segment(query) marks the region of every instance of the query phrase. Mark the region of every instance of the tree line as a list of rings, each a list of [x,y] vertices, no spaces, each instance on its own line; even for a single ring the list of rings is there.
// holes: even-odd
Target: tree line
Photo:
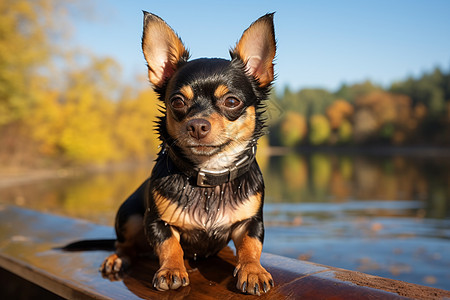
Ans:
[[[15,165],[37,166],[85,164],[144,159],[155,154],[158,150],[159,141],[154,131],[154,122],[159,114],[159,103],[149,84],[145,86],[127,83],[120,79],[120,65],[111,58],[96,57],[85,52],[64,47],[66,31],[70,26],[70,14],[79,8],[75,2],[67,0],[4,0],[0,4],[0,166]],[[412,77],[392,84],[388,89],[368,82],[342,86],[334,92],[323,89],[303,89],[295,92],[288,88],[281,93],[272,93],[266,112],[270,134],[268,143],[273,146],[363,145],[368,144],[399,145],[450,145],[450,70],[435,69],[416,78]]]
[[[387,89],[368,81],[349,85],[343,84],[335,93],[324,89],[304,89],[294,92],[287,88],[279,95],[273,95],[268,105],[267,111],[281,111],[276,118],[269,118],[271,136],[269,144],[291,147],[305,145],[315,146],[324,145],[381,145],[404,146],[450,146],[450,70],[445,70],[438,67],[417,77],[410,77],[404,80],[392,83]]]

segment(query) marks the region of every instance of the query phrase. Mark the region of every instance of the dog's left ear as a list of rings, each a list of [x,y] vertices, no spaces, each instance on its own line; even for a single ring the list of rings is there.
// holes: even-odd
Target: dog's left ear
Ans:
[[[260,87],[264,87],[270,84],[274,78],[274,73],[273,62],[276,51],[276,44],[274,30],[273,17],[274,13],[263,15],[258,19],[245,31],[236,46],[231,52],[232,57],[236,56],[244,62],[246,67],[247,72],[258,80]]]
[[[181,40],[165,21],[153,14],[144,11],[144,24],[142,42],[143,53],[148,65],[148,73],[150,82],[156,87],[161,88],[164,84],[175,72],[180,63],[188,60],[189,56],[189,53],[184,46]]]

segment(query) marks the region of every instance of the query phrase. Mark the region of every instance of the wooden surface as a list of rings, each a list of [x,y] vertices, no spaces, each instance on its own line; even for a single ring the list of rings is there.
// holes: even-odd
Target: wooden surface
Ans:
[[[83,221],[39,213],[14,207],[0,206],[0,267],[65,298],[76,299],[230,299],[258,298],[257,296],[243,295],[235,287],[235,280],[232,276],[235,260],[232,248],[226,248],[216,257],[205,260],[186,261],[191,284],[176,291],[163,292],[155,291],[151,285],[153,275],[158,267],[157,261],[150,259],[143,259],[126,273],[121,281],[111,281],[103,278],[98,271],[101,262],[111,252],[103,251],[75,252],[65,252],[55,249],[73,241],[89,238],[114,238],[113,228],[93,224]],[[261,260],[263,265],[273,276],[276,287],[258,299],[401,299],[405,298],[428,299],[450,298],[450,292],[446,291],[329,267],[264,253]]]

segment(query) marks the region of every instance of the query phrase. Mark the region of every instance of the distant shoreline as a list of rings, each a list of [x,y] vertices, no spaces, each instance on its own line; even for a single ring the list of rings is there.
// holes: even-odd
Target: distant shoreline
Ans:
[[[130,161],[111,163],[103,165],[90,165],[62,168],[40,169],[28,169],[22,168],[2,170],[0,167],[0,189],[3,188],[25,184],[36,181],[48,180],[66,178],[89,174],[104,173],[112,171],[135,169],[140,166],[148,165],[149,175],[153,164],[153,159],[147,159],[149,160],[137,161]]]
[[[303,146],[294,148],[277,146],[268,147],[267,153],[272,156],[280,156],[292,153],[297,154],[305,154],[318,153],[333,154],[346,155],[344,154],[355,155],[388,156],[398,155],[405,156],[428,157],[450,157],[450,147],[422,146],[403,146],[399,147],[393,146],[313,146]]]
[[[276,157],[291,154],[300,154],[309,155],[315,153],[342,155],[357,155],[380,156],[394,156],[398,155],[408,157],[435,158],[450,158],[450,148],[446,147],[423,146],[417,147],[372,146],[360,146],[356,147],[344,146],[322,146],[314,147],[306,146],[294,148],[273,146],[265,149],[263,154]],[[132,169],[143,165],[148,164],[150,173],[153,159],[149,159],[142,161],[129,161],[112,163],[104,165],[92,165],[68,167],[46,169],[42,168],[32,169],[34,168],[12,168],[4,169],[0,168],[0,189],[3,188],[25,184],[36,181],[47,180],[72,177],[85,174],[101,173],[120,170]]]

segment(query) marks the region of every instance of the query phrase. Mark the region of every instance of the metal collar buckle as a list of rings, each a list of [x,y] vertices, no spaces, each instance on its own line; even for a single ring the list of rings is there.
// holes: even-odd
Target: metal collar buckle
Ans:
[[[205,183],[206,179],[206,174],[201,170],[200,170],[197,175],[197,185],[201,187],[211,187],[213,186]]]

